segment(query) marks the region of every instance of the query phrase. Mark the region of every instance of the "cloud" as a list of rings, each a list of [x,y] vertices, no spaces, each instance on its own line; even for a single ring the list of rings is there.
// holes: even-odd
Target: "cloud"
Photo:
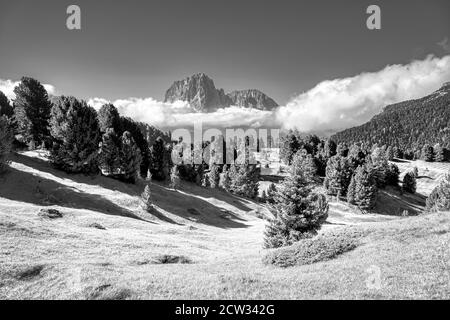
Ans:
[[[450,42],[448,38],[449,37],[446,37],[441,41],[436,44],[441,47],[445,52],[450,53]]]
[[[15,99],[14,88],[21,82],[19,81],[6,80],[0,79],[0,80],[0,91],[2,92],[11,100]],[[47,91],[49,95],[54,95],[56,94],[56,90],[54,86],[49,84],[43,84],[44,87]]]
[[[416,60],[404,65],[390,65],[376,72],[367,72],[351,77],[322,81],[313,88],[293,98],[289,103],[272,111],[264,111],[233,106],[210,113],[196,113],[187,102],[178,101],[173,103],[167,103],[156,100],[150,97],[146,98],[131,97],[112,101],[99,97],[89,99],[88,103],[97,110],[104,104],[113,103],[118,109],[121,115],[165,129],[182,128],[190,128],[196,123],[201,122],[204,128],[222,128],[257,127],[291,129],[295,128],[303,132],[327,133],[362,124],[381,111],[386,105],[406,100],[423,97],[440,88],[443,83],[450,80],[450,55],[439,58],[434,56],[429,56],[423,60]],[[0,80],[0,89],[10,98],[14,98],[13,88],[19,83],[12,80]],[[50,94],[55,94],[55,87],[51,85],[44,85]]]
[[[384,106],[405,100],[420,98],[440,88],[443,83],[450,80],[450,55],[439,58],[430,55],[425,60],[415,61],[405,65],[390,65],[377,72],[363,73],[352,77],[323,81],[310,90],[297,96],[286,105],[279,108],[275,113],[276,121],[286,128],[296,128],[302,131],[308,132],[312,131],[317,132],[334,131],[362,124],[381,111]]]

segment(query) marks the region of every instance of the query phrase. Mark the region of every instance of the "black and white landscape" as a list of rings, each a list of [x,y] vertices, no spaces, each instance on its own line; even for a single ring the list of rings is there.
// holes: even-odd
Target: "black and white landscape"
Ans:
[[[0,1],[0,299],[104,299],[108,300],[161,299],[263,299],[450,299],[450,7],[448,1],[377,1],[381,13],[380,28],[371,28],[370,2],[282,1],[130,1],[113,4],[109,1],[79,1],[74,8],[64,1]]]

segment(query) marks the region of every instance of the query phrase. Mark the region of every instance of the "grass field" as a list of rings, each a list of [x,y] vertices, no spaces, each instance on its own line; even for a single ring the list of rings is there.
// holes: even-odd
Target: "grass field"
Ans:
[[[361,214],[341,202],[331,202],[328,221],[321,230],[321,238],[332,239],[338,232],[341,237],[351,237],[358,245],[332,259],[286,268],[263,263],[263,258],[271,252],[262,248],[265,221],[263,217],[269,214],[267,208],[260,204],[215,190],[204,189],[187,183],[177,192],[163,185],[151,184],[155,207],[154,212],[148,213],[139,208],[139,197],[144,185],[126,185],[108,178],[68,175],[50,167],[45,158],[34,152],[13,155],[10,171],[0,178],[0,299],[308,299],[340,299],[429,298],[450,299],[450,213],[439,213],[404,217],[382,212],[387,198],[394,207],[396,201],[421,210],[424,195],[413,198],[402,198],[389,190],[379,198],[378,213]],[[38,215],[41,208],[56,208],[64,214],[62,218],[50,219]],[[427,168],[434,184],[440,169]],[[429,180],[423,190],[431,187]],[[422,192],[421,180],[418,188]]]

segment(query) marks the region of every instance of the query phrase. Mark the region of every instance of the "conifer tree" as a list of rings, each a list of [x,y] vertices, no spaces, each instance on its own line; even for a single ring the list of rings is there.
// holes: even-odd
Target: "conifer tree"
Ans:
[[[386,183],[389,185],[394,186],[398,186],[400,171],[397,165],[390,163],[388,167],[388,169],[386,173]]]
[[[434,153],[433,148],[431,145],[427,144],[425,144],[422,149],[421,158],[423,160],[428,162],[432,162],[434,159]]]
[[[264,244],[266,248],[270,248],[290,245],[295,242],[315,235],[328,216],[328,205],[325,195],[312,192],[313,187],[308,181],[303,172],[302,168],[297,166],[298,161],[293,160],[293,164],[290,169],[290,174],[283,181],[277,191],[275,199],[275,203],[271,208],[274,217],[266,227],[265,234]]]
[[[270,203],[274,203],[275,196],[277,192],[277,189],[274,183],[270,183],[267,190],[267,201]]]
[[[11,121],[5,116],[0,116],[0,173],[4,171],[8,162],[8,157],[11,151],[13,141],[14,137],[13,132],[11,126]]]
[[[219,166],[216,164],[214,163],[210,165],[210,170],[208,174],[209,184],[210,187],[213,188],[218,188],[219,186],[219,181],[220,177]]]
[[[120,125],[123,130],[130,132],[136,144],[140,151],[141,156],[140,175],[144,178],[146,178],[147,172],[149,167],[150,159],[149,148],[148,143],[142,132],[140,127],[138,123],[129,118],[124,117],[120,117]]]
[[[116,134],[113,128],[108,128],[102,137],[102,140],[100,144],[99,157],[99,165],[100,169],[104,175],[108,176],[112,176],[116,175],[120,173],[120,162],[121,164],[120,153],[121,149],[119,137]]]
[[[83,100],[80,101],[73,97],[61,96],[54,101],[51,112],[50,129],[52,140],[52,147],[50,151],[50,161],[56,167],[70,173],[94,173],[98,172],[97,164],[98,146],[100,139],[100,133],[96,111]]]
[[[230,172],[231,176],[231,188],[235,194],[253,199],[257,197],[258,193],[259,183],[259,170],[256,166],[252,165],[236,165],[234,169]]]
[[[150,153],[150,170],[152,174],[153,179],[161,181],[165,179],[166,175],[164,170],[165,164],[165,156],[166,150],[164,144],[164,140],[160,137],[158,137],[155,142],[151,148]]]
[[[8,118],[10,118],[13,116],[14,112],[9,100],[6,96],[1,90],[0,93],[0,117],[4,115],[5,116]]]
[[[222,173],[220,176],[219,185],[220,188],[228,192],[230,191],[231,187],[231,182],[230,173],[227,166],[225,165],[224,165]]]
[[[141,161],[141,153],[130,132],[125,131],[121,137],[120,150],[120,179],[134,184],[139,176]]]
[[[121,126],[121,121],[120,116],[116,107],[112,104],[106,104],[102,106],[98,112],[98,118],[100,129],[102,133],[106,133],[107,129],[113,128],[117,135],[122,135],[123,129]]]
[[[447,173],[442,179],[429,196],[426,201],[426,207],[427,211],[450,211],[450,173]]]
[[[47,92],[42,84],[36,80],[28,77],[23,77],[19,85],[15,87],[14,92],[16,96],[14,103],[14,114],[17,127],[17,132],[20,136],[20,140],[32,146],[39,146],[45,143],[49,145],[50,132],[49,131],[49,122],[51,106]]]
[[[438,162],[444,162],[445,160],[445,151],[443,147],[439,144],[436,144],[433,149],[434,150],[434,154],[433,156],[435,161]]]
[[[180,185],[180,183],[179,170],[177,165],[174,165],[171,170],[170,179],[170,187],[175,190],[179,189]]]
[[[368,165],[362,165],[357,168],[354,177],[352,178],[353,184],[350,189],[351,191],[348,199],[350,203],[353,203],[362,209],[367,210],[371,209],[375,206],[378,190],[375,177],[374,176],[374,170]]]
[[[347,202],[351,204],[355,204],[355,184],[356,186],[355,179],[355,175],[353,175],[350,182],[347,192]]]
[[[151,194],[150,185],[148,184],[147,183],[142,194],[141,195],[141,202],[142,208],[148,212],[151,212],[153,206]]]
[[[414,194],[416,191],[416,178],[414,174],[415,173],[409,172],[407,173],[406,173],[403,179],[403,184],[402,189],[403,187],[403,191]]]
[[[346,196],[348,186],[349,186],[352,174],[352,168],[347,158],[343,157],[339,155],[337,155],[330,158],[327,163],[326,176],[324,182],[324,186],[329,194],[334,195],[340,194],[342,196]]]
[[[392,147],[390,146],[388,146],[386,150],[386,158],[388,161],[392,161],[394,158],[394,151]]]

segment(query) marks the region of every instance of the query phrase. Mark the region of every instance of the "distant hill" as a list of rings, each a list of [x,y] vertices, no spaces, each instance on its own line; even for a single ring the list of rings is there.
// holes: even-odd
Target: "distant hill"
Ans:
[[[450,148],[450,82],[447,82],[438,90],[432,94],[419,99],[406,101],[386,106],[382,112],[363,125],[347,129],[332,136],[333,140],[350,144],[356,142],[364,142],[370,145],[376,144],[396,146],[404,150],[421,148],[426,143],[433,145],[437,143],[446,148]]]
[[[234,91],[225,95],[224,89],[217,89],[214,84],[213,80],[203,73],[198,73],[179,81],[175,81],[170,88],[166,92],[164,102],[173,102],[179,100],[189,102],[196,111],[201,112],[208,112],[220,108],[228,107],[232,105],[244,107],[254,108],[262,110],[271,110],[279,105],[272,99],[260,91],[255,89]]]

